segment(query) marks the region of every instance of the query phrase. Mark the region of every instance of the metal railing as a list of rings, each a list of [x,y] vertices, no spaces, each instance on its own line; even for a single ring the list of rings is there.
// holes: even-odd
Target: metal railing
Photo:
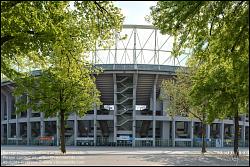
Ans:
[[[117,146],[120,147],[132,147],[132,141],[128,140],[118,140],[117,142]]]
[[[155,139],[155,146],[158,147],[173,147],[173,143],[172,139]]]
[[[96,140],[96,146],[116,146],[116,143],[114,141],[112,137],[97,137]]]
[[[39,138],[41,137],[32,137],[30,140],[30,145],[34,145],[45,146],[56,146],[56,143],[57,139],[55,137],[51,140],[44,140]]]
[[[65,145],[68,146],[73,146],[74,144],[74,135],[67,137],[65,137]]]
[[[175,147],[191,147],[191,141],[175,141]]]
[[[76,140],[76,145],[79,146],[94,146],[94,140]]]

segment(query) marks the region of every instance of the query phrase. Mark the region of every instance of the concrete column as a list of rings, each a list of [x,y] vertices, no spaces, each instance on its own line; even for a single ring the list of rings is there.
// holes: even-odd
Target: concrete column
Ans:
[[[156,86],[158,78],[158,73],[155,77],[153,88],[153,147],[155,147],[155,137],[156,129],[155,131],[156,127],[156,122],[155,118],[156,114]]]
[[[133,114],[132,118],[133,116],[132,120],[133,118],[132,131],[132,138],[133,136],[132,144],[133,148],[135,145],[136,129],[136,94],[137,82],[138,74],[133,74]]]
[[[10,126],[9,121],[11,113],[11,99],[9,94],[6,95],[7,107],[7,145],[9,143],[8,140],[9,137],[10,139]]]
[[[246,115],[244,113],[243,121],[242,130],[242,134],[243,144],[245,147],[245,127]]]
[[[96,146],[97,132],[97,107],[95,103],[94,105],[94,146]]]
[[[20,114],[16,115],[16,138],[20,138],[20,130],[19,119],[19,115]],[[17,139],[16,143],[18,146],[18,142],[19,142]]]
[[[74,146],[78,145],[77,144],[77,140],[76,139],[78,135],[78,126],[77,115],[75,112],[74,117]]]
[[[222,119],[221,128],[221,132],[220,130],[221,135],[222,147],[224,147],[224,121]]]
[[[4,126],[3,128],[4,124],[2,124],[2,121],[1,124],[1,144],[3,144],[4,138]]]
[[[170,122],[168,121],[162,121],[162,138],[163,140],[168,139],[170,139],[170,132],[169,134],[170,130]]]
[[[3,96],[4,96],[1,92],[1,121],[4,120],[4,104],[3,106],[4,102]],[[1,123],[2,125],[2,122]]]
[[[133,55],[133,59],[134,69],[137,69],[137,65],[136,56],[137,58],[136,53],[136,28],[132,29],[134,30],[134,44]]]
[[[172,141],[173,143],[172,142],[174,148],[175,146],[175,117],[173,117],[172,122]]]
[[[210,125],[208,123],[207,127],[207,131],[206,138],[210,139]]]
[[[20,113],[18,114],[16,114],[16,138],[20,138],[20,127],[19,123]],[[15,104],[17,102],[17,98],[18,98],[20,97],[15,97]],[[19,143],[18,139],[17,141],[16,139],[16,145],[20,144]],[[17,107],[14,108],[17,110]]]
[[[57,113],[57,118],[56,122],[57,126],[56,125],[57,129],[57,134],[56,132],[57,138],[57,146],[59,146],[60,142],[59,143],[60,139],[60,124],[59,113]]]
[[[30,145],[31,135],[31,125],[30,121],[31,113],[31,108],[30,108],[28,109],[27,110],[27,145]],[[29,102],[29,100],[30,100],[28,96],[27,97],[27,102]]]
[[[191,136],[190,134],[191,142],[191,147],[193,147],[193,142],[194,128],[194,121],[192,119],[191,124],[191,131],[190,129]]]
[[[116,32],[115,37],[115,53],[114,60],[113,69],[115,69],[115,66],[117,62],[117,45],[118,39],[118,35]]]
[[[4,94],[3,96],[1,92],[1,145],[3,140],[4,140],[4,130],[3,126],[4,126],[2,122],[4,119],[4,104],[3,106],[4,102],[3,98]]]
[[[153,128],[152,126],[153,130],[153,147],[155,147],[155,133],[156,129],[155,131],[156,127],[156,123],[155,119],[156,111],[156,85],[154,85],[153,88]]]
[[[114,140],[115,144],[117,141],[116,136],[117,138],[117,93],[116,95],[117,90],[116,75],[117,74],[113,74],[113,78],[114,88]]]
[[[41,121],[40,122],[40,135],[41,137],[44,136],[45,128],[44,118],[44,114],[42,111],[40,114]]]

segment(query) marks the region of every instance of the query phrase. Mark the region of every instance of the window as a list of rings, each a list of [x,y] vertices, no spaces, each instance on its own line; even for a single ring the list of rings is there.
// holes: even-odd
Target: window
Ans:
[[[16,112],[15,103],[15,97],[12,96],[11,99],[11,119],[16,119],[16,117],[15,110]]]
[[[46,121],[44,122],[45,124],[45,136],[56,136],[57,129],[56,128],[56,121]]]
[[[178,121],[176,121],[176,138],[190,138],[190,129],[191,125],[190,127],[190,122]]]
[[[4,117],[3,115],[4,118],[2,119],[7,120],[7,105],[6,96],[3,95],[2,97],[3,99],[3,111],[4,109],[3,113],[4,111]]]

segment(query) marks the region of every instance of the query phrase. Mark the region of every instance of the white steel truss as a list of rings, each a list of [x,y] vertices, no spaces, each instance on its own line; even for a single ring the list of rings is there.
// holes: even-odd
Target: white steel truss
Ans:
[[[92,63],[97,64],[150,64],[161,65],[182,66],[186,66],[186,61],[190,54],[191,53],[185,53],[178,57],[173,57],[172,52],[173,41],[173,37],[168,35],[162,35],[159,30],[158,30],[152,26],[148,25],[124,25],[122,31],[116,34],[116,38],[115,43],[113,46],[106,49],[100,48],[97,47],[95,52],[91,53],[91,59]],[[126,39],[121,39],[126,35]]]

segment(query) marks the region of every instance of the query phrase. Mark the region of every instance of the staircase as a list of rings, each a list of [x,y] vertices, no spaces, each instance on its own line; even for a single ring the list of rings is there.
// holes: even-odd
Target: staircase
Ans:
[[[117,93],[116,91],[117,97],[117,115],[116,113],[117,119],[117,129],[120,130],[131,131],[132,129],[132,124],[133,98],[133,78],[128,76],[121,76],[117,79],[116,84],[117,82]]]

